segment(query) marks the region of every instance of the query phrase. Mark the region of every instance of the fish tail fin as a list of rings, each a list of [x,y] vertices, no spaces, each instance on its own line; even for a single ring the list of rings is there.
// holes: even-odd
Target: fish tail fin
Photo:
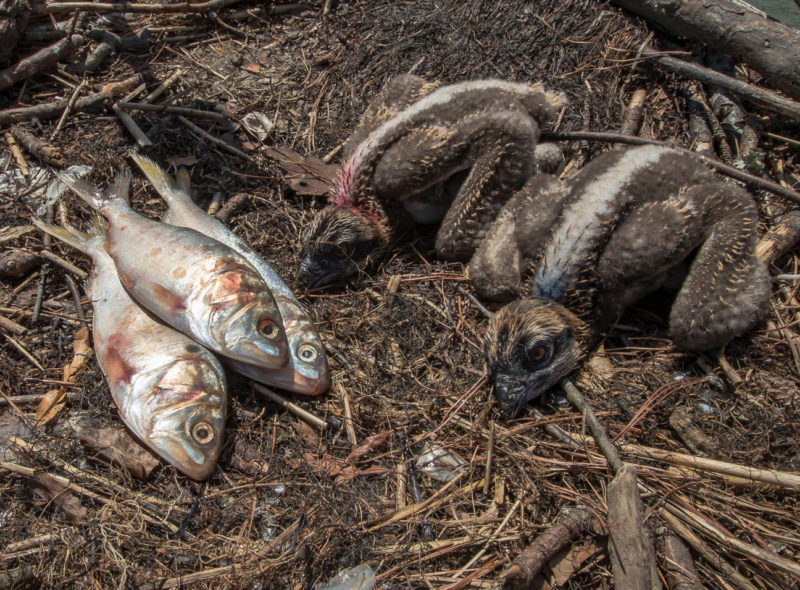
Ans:
[[[191,194],[191,184],[190,175],[188,171],[185,167],[181,167],[178,171],[175,180],[175,184],[177,189],[182,191],[186,193],[187,195]]]
[[[103,191],[90,182],[84,179],[74,179],[67,175],[56,173],[59,180],[65,184],[77,195],[93,209],[100,212],[105,205],[112,201],[119,200],[129,203],[129,192],[131,177],[130,172],[126,167],[117,174],[117,175],[109,191]]]
[[[41,230],[59,240],[62,241],[86,254],[91,256],[95,248],[102,247],[107,229],[107,225],[104,219],[96,213],[91,216],[89,231],[84,231],[80,230],[69,224],[65,224],[63,227],[47,223],[36,217],[31,218],[32,223]]]
[[[177,199],[183,196],[179,193],[184,193],[188,196],[190,182],[188,178],[188,172],[184,169],[179,170],[177,180],[173,180],[167,172],[157,164],[148,158],[138,153],[133,152],[131,157],[141,170],[159,195],[170,205]]]

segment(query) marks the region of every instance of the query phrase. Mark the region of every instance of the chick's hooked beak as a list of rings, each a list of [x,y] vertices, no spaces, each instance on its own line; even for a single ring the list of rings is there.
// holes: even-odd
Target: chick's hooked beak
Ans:
[[[343,257],[334,259],[324,256],[320,256],[320,252],[309,246],[304,246],[300,266],[297,277],[297,281],[306,288],[313,289],[329,285],[344,279],[355,272],[355,265],[349,257]]]
[[[495,377],[494,386],[494,393],[498,403],[498,408],[503,416],[507,418],[513,418],[517,416],[528,402],[536,399],[542,394],[536,381],[526,381],[522,378],[512,373],[500,373]]]

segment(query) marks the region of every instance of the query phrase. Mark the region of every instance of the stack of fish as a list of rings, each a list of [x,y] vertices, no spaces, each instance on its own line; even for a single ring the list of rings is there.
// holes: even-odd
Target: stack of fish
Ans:
[[[270,266],[226,226],[197,207],[190,197],[188,173],[181,171],[175,181],[153,162],[136,154],[135,161],[170,207],[162,222],[149,219],[133,211],[129,204],[130,172],[122,171],[106,193],[83,180],[60,179],[105,219],[95,216],[87,233],[71,227],[57,227],[33,220],[41,229],[86,253],[95,263],[88,291],[94,306],[93,330],[97,357],[123,421],[137,437],[162,458],[193,479],[202,480],[211,474],[221,451],[227,410],[226,378],[220,360],[238,372],[263,383],[310,396],[322,394],[330,384],[327,363],[319,334],[290,289]]]

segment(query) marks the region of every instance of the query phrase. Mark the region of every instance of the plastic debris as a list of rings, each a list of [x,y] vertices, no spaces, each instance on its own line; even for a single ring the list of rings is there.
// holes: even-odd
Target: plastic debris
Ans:
[[[426,443],[423,449],[422,455],[417,459],[416,466],[418,470],[428,474],[430,478],[442,482],[448,482],[455,478],[460,472],[466,468],[466,464],[464,460],[440,446]]]
[[[245,127],[245,128],[262,142],[266,139],[274,127],[274,123],[265,115],[259,112],[251,112],[242,118],[242,123]]]
[[[365,564],[361,564],[341,571],[324,584],[318,584],[314,586],[314,590],[372,590],[376,582],[375,574],[369,565]]]

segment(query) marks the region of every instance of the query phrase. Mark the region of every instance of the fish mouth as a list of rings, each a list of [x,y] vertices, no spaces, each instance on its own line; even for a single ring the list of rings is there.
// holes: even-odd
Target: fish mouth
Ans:
[[[265,371],[260,367],[249,364],[231,360],[226,363],[237,372],[242,374],[249,378],[264,384],[302,395],[311,396],[317,396],[325,392],[329,385],[327,374],[318,373],[314,376],[306,376],[290,365],[274,370]]]
[[[221,429],[216,443],[207,450],[198,449],[179,435],[171,433],[165,433],[153,434],[149,437],[150,445],[161,457],[191,479],[198,481],[202,481],[208,478],[216,467],[217,460],[222,448]]]
[[[256,339],[244,337],[240,337],[233,343],[226,347],[229,352],[231,357],[242,362],[270,369],[281,369],[288,361],[288,352],[285,345],[283,346],[260,339]]]
[[[327,388],[327,380],[321,380],[318,378],[308,377],[293,368],[286,367],[285,370],[277,371],[271,373],[267,375],[262,375],[262,380],[271,382],[266,384],[274,386],[295,393],[308,396],[316,396],[324,392]]]

